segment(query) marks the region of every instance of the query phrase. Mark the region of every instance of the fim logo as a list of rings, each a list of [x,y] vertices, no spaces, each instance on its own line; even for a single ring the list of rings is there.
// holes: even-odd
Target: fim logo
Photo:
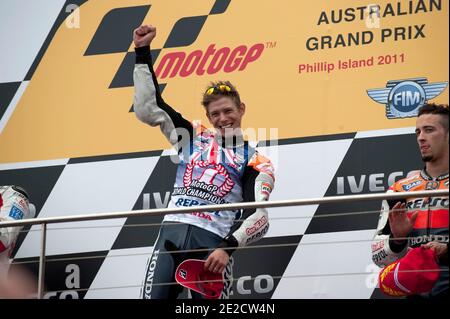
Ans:
[[[386,115],[388,119],[413,117],[417,116],[419,108],[424,105],[427,101],[432,99],[442,93],[447,86],[449,82],[444,82],[428,83],[427,78],[411,78],[413,79],[397,80],[392,80],[387,82],[386,88],[376,89],[368,89],[367,94],[376,102],[386,105]]]

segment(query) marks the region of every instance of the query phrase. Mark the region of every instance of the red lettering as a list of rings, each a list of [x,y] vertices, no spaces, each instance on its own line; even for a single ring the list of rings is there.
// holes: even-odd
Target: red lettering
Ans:
[[[182,67],[180,72],[180,76],[184,77],[188,76],[194,72],[202,56],[202,51],[200,50],[195,50],[188,56]]]
[[[205,67],[205,65],[210,56],[214,54],[215,53],[214,44],[211,44],[208,48],[201,62],[200,63],[196,73],[198,75],[202,75],[206,72]]]
[[[230,48],[224,47],[217,51],[212,60],[207,70],[208,74],[214,74],[220,71],[220,70],[223,66],[230,52]],[[216,62],[219,61],[218,63]]]
[[[237,47],[231,52],[231,53],[229,58],[224,68],[224,71],[228,73],[235,71],[239,66],[247,49],[246,45],[242,45]],[[239,54],[239,58],[235,57]]]
[[[249,228],[246,229],[246,234],[249,235],[253,234],[254,233],[258,230],[263,226],[266,224],[267,220],[264,216],[262,218],[255,222],[253,226]]]
[[[159,78],[159,77],[163,78],[167,77],[175,62],[176,60],[176,64],[171,74],[170,73],[170,77],[174,77],[178,72],[185,58],[186,54],[183,52],[172,52],[174,53],[169,53],[162,57],[161,62],[160,62],[157,69],[155,71],[156,76]],[[167,67],[165,69],[163,74],[161,74],[161,72],[164,68],[167,63]]]
[[[383,248],[384,247],[384,243],[383,241],[379,241],[381,242],[374,243],[370,246],[372,246],[372,251],[377,251]]]
[[[239,71],[241,71],[245,69],[249,63],[256,61],[261,55],[264,49],[264,45],[260,43],[261,44],[257,44],[251,47],[245,56],[240,68],[239,67]]]
[[[259,59],[265,47],[260,43],[254,45],[249,48],[244,45],[240,45],[232,50],[228,47],[224,47],[216,50],[214,44],[209,45],[205,52],[201,50],[192,51],[187,57],[185,52],[172,52],[168,53],[162,57],[155,71],[157,77],[163,79],[168,77],[172,78],[176,76],[186,77],[191,75],[195,72],[197,75],[214,74],[222,70],[227,73],[238,71],[243,71],[251,63]]]
[[[212,221],[212,219],[210,215],[206,213],[200,212],[192,212],[191,214],[197,217],[209,220],[210,221]]]

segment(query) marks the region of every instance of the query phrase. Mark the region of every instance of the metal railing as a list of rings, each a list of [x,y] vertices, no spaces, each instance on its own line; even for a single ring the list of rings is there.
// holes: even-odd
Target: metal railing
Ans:
[[[37,299],[42,299],[44,292],[46,240],[47,230],[47,224],[67,222],[86,221],[92,220],[107,219],[142,216],[163,216],[169,214],[178,214],[194,212],[199,212],[220,211],[241,209],[260,208],[268,208],[325,204],[361,201],[372,201],[388,199],[393,200],[411,197],[411,192],[404,192],[400,193],[392,193],[372,194],[356,195],[334,196],[319,198],[288,200],[267,201],[226,204],[198,206],[194,207],[178,208],[147,209],[141,210],[83,215],[74,215],[59,217],[50,217],[30,219],[15,221],[0,222],[0,228],[6,227],[42,224],[39,264],[38,287]],[[428,197],[449,196],[449,189],[443,190],[421,191],[414,192],[414,197]]]

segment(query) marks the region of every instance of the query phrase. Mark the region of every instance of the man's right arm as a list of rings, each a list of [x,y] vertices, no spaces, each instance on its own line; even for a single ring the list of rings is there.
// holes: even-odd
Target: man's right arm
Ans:
[[[230,255],[234,252],[234,248],[246,246],[259,240],[267,233],[269,226],[269,220],[267,208],[254,208],[252,209],[243,209],[240,217],[233,225],[228,234],[217,248],[227,248],[226,252]],[[242,194],[244,202],[267,201],[274,187],[275,179],[273,164],[268,159],[256,152],[249,162],[244,171],[243,179]]]
[[[150,43],[153,39],[155,35],[146,41],[141,40],[137,42],[136,37],[140,37],[139,32],[142,27],[135,30],[136,58],[136,62],[134,72],[134,85],[135,89],[134,102],[134,111],[137,117],[143,122],[153,126],[160,126],[162,132],[172,145],[176,144],[183,138],[187,137],[192,138],[193,134],[193,127],[191,123],[185,119],[162,99],[159,88],[156,76],[153,69],[152,61],[150,51]],[[145,35],[139,38],[145,40]]]

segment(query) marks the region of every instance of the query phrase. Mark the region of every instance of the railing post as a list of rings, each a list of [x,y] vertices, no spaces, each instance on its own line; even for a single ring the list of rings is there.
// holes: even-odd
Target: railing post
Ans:
[[[45,264],[46,242],[46,235],[47,225],[46,223],[42,223],[41,234],[41,241],[40,252],[39,267],[38,288],[38,299],[42,299],[43,297],[44,292],[45,272]]]

